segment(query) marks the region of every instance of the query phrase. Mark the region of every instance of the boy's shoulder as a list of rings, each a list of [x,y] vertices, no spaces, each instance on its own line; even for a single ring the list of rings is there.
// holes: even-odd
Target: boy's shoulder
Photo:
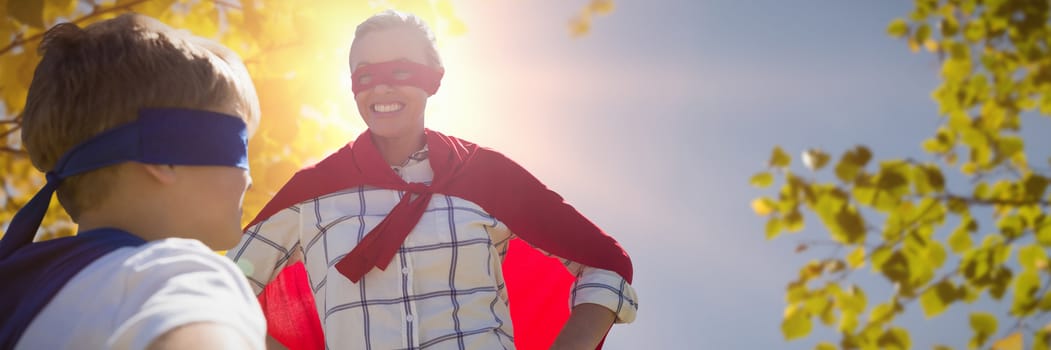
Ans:
[[[148,242],[139,246],[118,248],[85,267],[69,284],[117,283],[123,285],[124,291],[131,291],[139,287],[136,283],[146,280],[162,281],[166,278],[174,277],[182,273],[203,272],[213,272],[221,275],[240,276],[240,271],[230,260],[214,252],[198,240],[179,238],[168,238]]]
[[[124,256],[114,256],[114,267],[131,278],[144,273],[159,275],[176,275],[180,273],[199,272],[205,272],[209,271],[238,278],[242,274],[239,268],[229,259],[213,251],[200,241],[194,239],[178,238],[168,238],[149,242],[141,246],[128,248],[126,252],[116,251]]]
[[[180,238],[170,238],[148,242],[140,246],[119,248],[88,265],[62,288],[25,331],[20,347],[39,345],[45,348],[77,348],[79,344],[88,347],[104,347],[115,342],[123,344],[146,342],[174,327],[195,319],[221,322],[228,318],[243,319],[250,330],[245,333],[254,337],[256,322],[263,322],[252,292],[237,266],[227,258],[212,251],[200,241]],[[61,337],[47,336],[55,329],[67,329],[68,335]]]

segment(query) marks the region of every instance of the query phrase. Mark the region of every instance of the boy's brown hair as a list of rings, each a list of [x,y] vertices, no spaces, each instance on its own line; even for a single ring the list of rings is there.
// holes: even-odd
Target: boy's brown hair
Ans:
[[[259,108],[255,90],[243,64],[235,53],[217,43],[175,30],[151,18],[135,14],[128,14],[80,28],[72,23],[57,24],[45,34],[39,49],[43,57],[36,69],[28,93],[22,120],[22,140],[35,167],[44,172],[52,170],[59,158],[73,147],[108,129],[136,120],[140,109],[147,107],[165,107],[203,109],[234,109],[249,125],[249,131],[253,130],[259,119]],[[115,167],[108,167],[66,179],[57,190],[59,201],[75,221],[79,214],[104,198],[114,185],[111,180]]]

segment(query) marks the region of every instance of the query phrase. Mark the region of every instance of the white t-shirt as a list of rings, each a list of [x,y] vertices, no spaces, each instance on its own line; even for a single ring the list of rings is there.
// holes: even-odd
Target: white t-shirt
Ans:
[[[213,252],[198,240],[172,238],[151,242],[138,247],[120,248],[96,260],[74,276],[30,324],[15,349],[143,349],[160,336],[177,327],[199,322],[210,322],[224,325],[236,330],[256,349],[265,349],[266,322],[254,295],[239,269],[228,259]]]

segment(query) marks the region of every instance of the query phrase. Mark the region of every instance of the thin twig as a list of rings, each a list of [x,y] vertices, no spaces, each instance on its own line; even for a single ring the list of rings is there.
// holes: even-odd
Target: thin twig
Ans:
[[[213,0],[213,3],[218,6],[225,7],[233,8],[238,10],[242,9],[241,5],[221,0]]]
[[[13,154],[21,156],[26,156],[29,154],[24,150],[4,146],[6,147],[0,147],[0,153],[6,153]]]

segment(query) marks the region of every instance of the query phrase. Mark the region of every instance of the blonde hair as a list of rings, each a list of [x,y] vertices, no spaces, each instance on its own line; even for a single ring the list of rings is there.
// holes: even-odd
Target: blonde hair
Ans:
[[[65,23],[54,26],[46,32],[39,49],[42,59],[36,68],[28,93],[22,121],[22,140],[34,166],[42,171],[51,171],[59,158],[73,147],[109,129],[136,120],[140,109],[147,107],[162,107],[234,110],[248,125],[251,133],[259,122],[259,104],[255,89],[241,60],[235,53],[217,43],[179,31],[151,18],[135,14],[126,14],[115,18],[90,25],[82,29],[75,24]],[[80,213],[105,197],[112,186],[110,179],[114,168],[110,167],[67,178],[57,190],[59,201],[75,221]]]
[[[359,39],[364,37],[368,34],[381,31],[395,29],[406,29],[415,32],[421,40],[426,43],[426,54],[431,64],[438,68],[443,68],[443,64],[437,49],[436,37],[429,27],[422,19],[415,15],[393,10],[386,10],[370,17],[356,27],[355,36],[351,46],[351,56],[352,58],[354,49]],[[353,72],[353,62],[350,62],[351,66],[350,68]]]

